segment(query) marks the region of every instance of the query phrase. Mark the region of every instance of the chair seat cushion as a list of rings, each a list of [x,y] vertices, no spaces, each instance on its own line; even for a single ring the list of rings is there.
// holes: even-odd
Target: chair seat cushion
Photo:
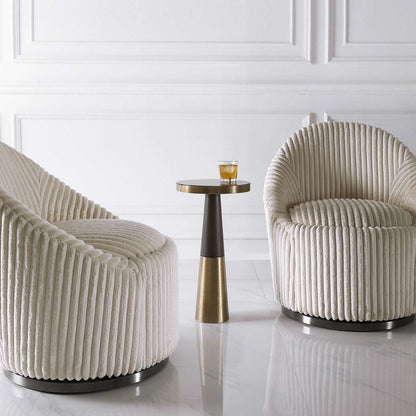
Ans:
[[[163,235],[154,229],[143,224],[131,221],[115,219],[90,219],[86,220],[78,220],[62,221],[53,223],[59,228],[81,240],[97,249],[101,249],[102,251],[116,256],[120,256],[128,258],[143,257],[152,253],[160,249],[165,245],[166,239]]]
[[[308,225],[331,226],[358,227],[375,227],[408,226],[413,224],[412,215],[405,210],[395,205],[374,200],[354,199],[322,199],[324,200],[308,201],[292,207],[289,212],[292,222]]]

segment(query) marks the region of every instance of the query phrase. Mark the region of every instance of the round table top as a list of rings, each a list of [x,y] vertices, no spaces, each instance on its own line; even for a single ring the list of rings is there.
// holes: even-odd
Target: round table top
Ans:
[[[178,181],[176,184],[176,189],[181,192],[203,194],[224,194],[241,193],[250,191],[250,182],[242,180],[237,180],[235,184],[222,183],[220,179],[196,179],[192,180],[188,180]]]

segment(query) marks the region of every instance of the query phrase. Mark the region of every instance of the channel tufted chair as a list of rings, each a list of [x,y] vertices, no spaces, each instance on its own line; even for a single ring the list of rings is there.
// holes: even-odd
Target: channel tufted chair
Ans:
[[[274,157],[268,169],[265,181],[264,198],[275,292],[285,314],[308,324],[343,330],[385,330],[409,322],[416,311],[415,293],[416,219],[416,159],[406,146],[390,134],[378,128],[351,122],[330,122],[315,124],[298,131],[291,136]]]
[[[0,142],[0,262],[1,266],[0,293],[0,359],[7,375],[17,383],[33,389],[58,393],[69,393],[101,390],[136,382],[162,368],[176,346],[178,338],[177,293],[177,254],[174,242],[150,227],[135,222],[122,220],[68,187],[25,156]]]

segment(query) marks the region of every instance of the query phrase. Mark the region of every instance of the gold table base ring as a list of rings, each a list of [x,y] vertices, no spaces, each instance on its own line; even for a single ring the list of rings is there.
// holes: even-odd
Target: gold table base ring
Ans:
[[[203,323],[222,323],[228,321],[229,317],[227,294],[226,274],[224,257],[208,257],[200,256],[200,263],[196,312],[196,320]]]

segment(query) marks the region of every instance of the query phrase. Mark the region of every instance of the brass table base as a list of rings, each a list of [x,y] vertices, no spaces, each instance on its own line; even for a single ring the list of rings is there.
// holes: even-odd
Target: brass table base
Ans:
[[[229,317],[227,293],[225,262],[224,256],[220,257],[208,257],[200,256],[200,263],[196,312],[196,320],[203,323],[222,323],[228,321]]]

